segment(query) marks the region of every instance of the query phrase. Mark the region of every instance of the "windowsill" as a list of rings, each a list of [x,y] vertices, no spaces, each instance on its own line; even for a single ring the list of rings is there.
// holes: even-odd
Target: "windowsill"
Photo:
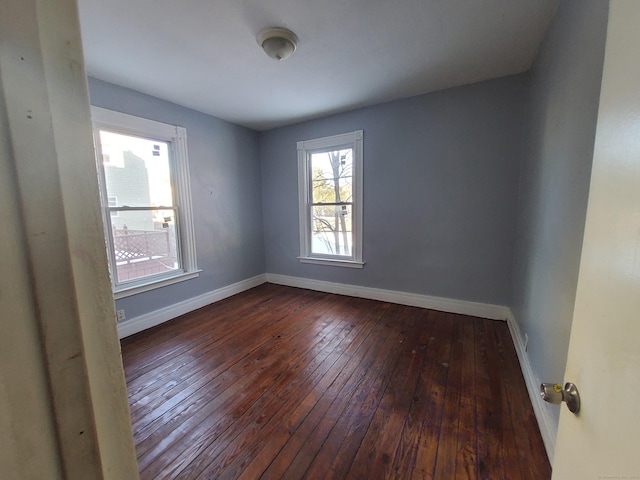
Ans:
[[[298,257],[301,263],[315,264],[322,265],[335,266],[351,268],[358,268],[362,269],[365,262],[349,260],[332,259],[328,259],[313,257]]]
[[[143,283],[137,283],[134,285],[120,286],[113,294],[115,300],[138,294],[144,292],[195,278],[197,278],[202,270],[197,270],[193,271],[180,273],[174,276],[153,280]]]

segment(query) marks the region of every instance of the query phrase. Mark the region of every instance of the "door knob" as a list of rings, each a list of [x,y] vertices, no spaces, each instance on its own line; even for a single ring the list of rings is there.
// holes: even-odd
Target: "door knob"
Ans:
[[[580,397],[576,386],[572,383],[566,383],[563,389],[559,384],[543,383],[540,387],[540,394],[543,400],[552,404],[558,405],[565,401],[570,411],[575,414],[578,414],[580,410]]]

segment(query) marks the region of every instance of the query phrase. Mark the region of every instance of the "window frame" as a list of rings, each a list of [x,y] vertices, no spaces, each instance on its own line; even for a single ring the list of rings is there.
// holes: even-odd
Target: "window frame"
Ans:
[[[122,298],[187,280],[198,277],[200,271],[197,267],[196,247],[192,208],[187,145],[187,133],[185,128],[97,107],[91,106],[95,154],[98,170],[103,218],[103,224],[114,299]],[[109,230],[111,223],[103,162],[103,157],[99,133],[101,129],[116,133],[163,141],[169,143],[169,157],[174,204],[176,215],[177,247],[181,265],[181,269],[163,274],[158,274],[131,281],[117,283],[115,271],[116,267],[113,241]]]
[[[363,268],[364,264],[362,253],[363,219],[363,130],[357,130],[352,132],[297,142],[298,168],[299,216],[300,240],[300,252],[299,261],[303,263],[338,266],[353,268]],[[312,253],[311,245],[312,235],[312,191],[311,187],[312,177],[311,158],[312,154],[347,148],[352,149],[352,241],[351,256]]]

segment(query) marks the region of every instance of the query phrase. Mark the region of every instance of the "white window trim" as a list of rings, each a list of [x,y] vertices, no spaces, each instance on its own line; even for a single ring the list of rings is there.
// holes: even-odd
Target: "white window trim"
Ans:
[[[196,247],[191,200],[191,190],[189,172],[186,129],[181,127],[92,106],[91,111],[93,124],[95,133],[101,128],[119,133],[145,137],[169,142],[171,146],[171,164],[173,180],[176,184],[175,201],[179,210],[178,218],[180,233],[180,250],[182,269],[168,274],[143,278],[138,281],[124,283],[119,285],[115,285],[115,275],[112,275],[112,286],[115,300],[157,288],[198,277],[200,271],[197,267]],[[109,261],[111,268],[115,268],[112,256],[112,247],[109,233],[105,231],[105,238],[109,245]],[[96,157],[100,163],[102,157],[99,138],[95,138],[95,144],[97,152]],[[104,185],[103,170],[102,165],[98,165],[101,178],[101,184]],[[103,208],[103,215],[108,214],[107,210]],[[105,218],[105,228],[108,223]]]
[[[299,261],[303,263],[338,266],[354,268],[363,268],[362,245],[363,231],[362,227],[363,211],[362,191],[363,179],[363,129],[352,132],[304,141],[297,142],[298,162],[299,216],[300,238],[300,252]],[[333,255],[311,254],[311,218],[309,206],[311,201],[311,195],[309,179],[311,154],[318,151],[342,148],[351,148],[353,157],[353,192],[352,223],[354,230],[352,257]]]

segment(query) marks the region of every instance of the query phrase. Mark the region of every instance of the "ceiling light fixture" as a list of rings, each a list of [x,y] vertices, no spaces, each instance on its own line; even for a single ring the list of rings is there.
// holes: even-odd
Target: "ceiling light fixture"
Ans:
[[[259,33],[257,37],[258,44],[262,47],[268,56],[276,60],[285,60],[296,50],[298,42],[298,38],[292,31],[282,28],[267,28]]]

